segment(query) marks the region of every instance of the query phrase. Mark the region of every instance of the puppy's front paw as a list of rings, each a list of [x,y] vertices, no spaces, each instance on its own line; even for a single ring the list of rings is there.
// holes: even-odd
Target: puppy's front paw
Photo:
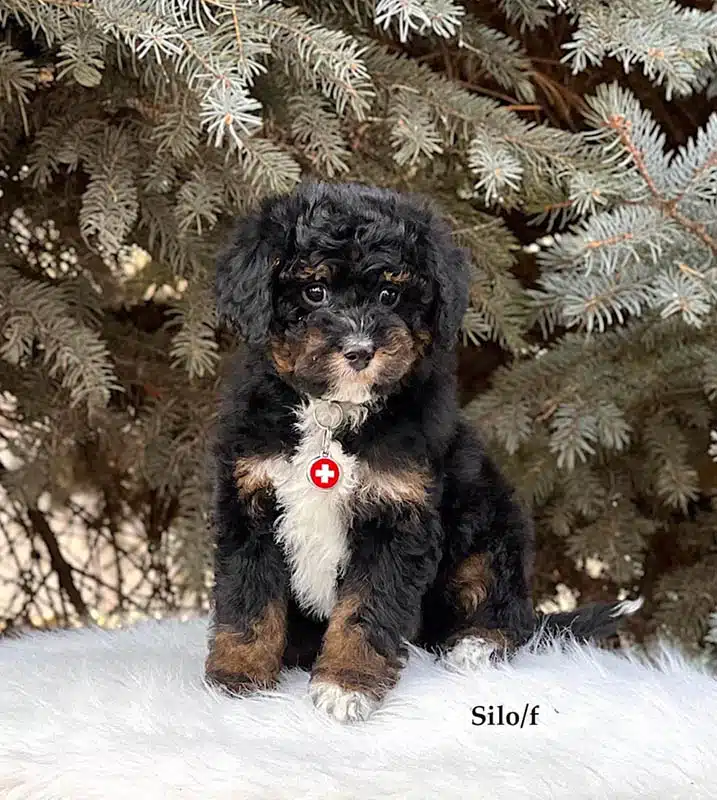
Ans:
[[[263,618],[254,624],[249,631],[240,631],[227,626],[218,626],[211,640],[205,666],[205,679],[208,684],[234,695],[244,695],[256,690],[275,688],[281,667],[281,658],[284,646],[285,617],[283,607],[266,610]]]
[[[334,719],[340,722],[352,722],[366,720],[379,705],[380,701],[361,691],[345,689],[330,681],[314,678],[309,685],[309,694],[316,708],[326,713]]]
[[[275,688],[276,680],[270,679],[265,676],[252,676],[245,673],[236,673],[218,669],[205,669],[205,681],[212,687],[232,695],[246,695],[258,690]]]

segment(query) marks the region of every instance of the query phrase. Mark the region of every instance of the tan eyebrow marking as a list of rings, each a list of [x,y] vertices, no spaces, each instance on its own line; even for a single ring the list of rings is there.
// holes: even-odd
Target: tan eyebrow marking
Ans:
[[[330,280],[332,276],[332,268],[324,262],[316,264],[300,264],[298,270],[293,274],[298,278],[302,280]]]
[[[388,282],[399,284],[404,284],[410,282],[412,278],[411,273],[405,270],[397,273],[388,271],[383,271],[383,279]]]

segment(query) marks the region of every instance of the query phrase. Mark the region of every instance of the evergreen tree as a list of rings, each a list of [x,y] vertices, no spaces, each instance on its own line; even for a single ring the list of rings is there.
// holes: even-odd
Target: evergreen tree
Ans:
[[[214,255],[232,220],[266,195],[291,189],[302,175],[357,180],[430,194],[473,256],[473,284],[460,361],[466,407],[536,518],[539,541],[537,601],[578,593],[581,600],[640,592],[650,600],[638,637],[660,630],[694,647],[710,647],[710,614],[717,612],[717,454],[709,439],[717,427],[717,112],[717,5],[666,0],[497,0],[336,0],[0,0],[0,151],[2,204],[0,208],[0,364],[3,506],[0,512],[0,593],[5,621],[37,622],[43,607],[66,623],[102,612],[146,612],[206,603],[209,548],[205,459],[220,378],[233,342],[215,327],[211,286]]]

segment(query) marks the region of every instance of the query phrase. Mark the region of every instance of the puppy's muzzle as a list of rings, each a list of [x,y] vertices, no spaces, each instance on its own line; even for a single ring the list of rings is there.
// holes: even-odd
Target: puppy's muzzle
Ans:
[[[355,371],[359,372],[365,369],[373,359],[376,349],[373,343],[367,342],[360,343],[350,342],[343,347],[342,352],[344,358]]]

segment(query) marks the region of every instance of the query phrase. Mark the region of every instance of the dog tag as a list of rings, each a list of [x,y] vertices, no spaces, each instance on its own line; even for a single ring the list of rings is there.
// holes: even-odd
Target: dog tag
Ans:
[[[330,489],[337,485],[340,478],[340,468],[337,462],[333,459],[323,455],[311,462],[309,469],[309,481],[316,487],[320,489]]]
[[[311,462],[308,471],[308,479],[315,487],[324,490],[329,490],[336,486],[341,477],[339,464],[329,455],[333,431],[340,425],[343,419],[343,411],[339,403],[329,401],[322,410],[329,416],[322,420],[317,412],[319,407],[315,405],[314,412],[314,418],[317,424],[323,430],[321,454]]]

